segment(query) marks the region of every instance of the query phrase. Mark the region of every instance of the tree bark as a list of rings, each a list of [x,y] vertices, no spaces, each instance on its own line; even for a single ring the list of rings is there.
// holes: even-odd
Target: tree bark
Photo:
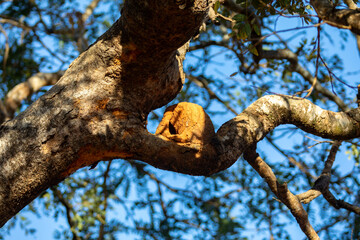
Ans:
[[[11,121],[3,123],[0,128],[0,226],[4,225],[8,220],[50,186],[58,183],[81,167],[91,165],[101,160],[108,160],[117,158],[142,160],[158,168],[194,175],[208,175],[224,170],[233,164],[245,150],[259,141],[270,131],[280,124],[292,123],[305,131],[324,137],[338,139],[348,139],[360,136],[359,113],[357,109],[347,113],[336,113],[324,110],[303,99],[284,96],[267,96],[260,99],[247,108],[243,113],[226,123],[215,133],[210,119],[200,106],[186,103],[171,107],[167,112],[155,136],[146,130],[146,120],[149,112],[170,102],[181,89],[184,78],[182,67],[187,42],[196,32],[202,23],[212,2],[203,0],[170,1],[160,0],[127,0],[119,20],[87,50],[76,59],[55,86],[27,109]]]
[[[358,35],[360,35],[360,9],[336,9],[333,2],[328,0],[311,0],[310,3],[314,8],[320,18],[330,25],[339,28],[349,29],[349,30]]]
[[[182,87],[183,77],[180,59],[185,56],[178,56],[177,49],[186,43],[196,32],[205,17],[211,1],[199,0],[192,1],[187,0],[181,5],[177,5],[175,1],[166,1],[135,0],[126,2],[120,19],[86,51],[75,60],[57,84],[37,101],[14,119],[1,125],[0,134],[0,226],[50,186],[56,184],[81,167],[92,164],[100,160],[116,158],[131,158],[126,142],[117,142],[119,138],[132,134],[131,129],[145,128],[147,115],[152,110],[164,105],[173,99]]]

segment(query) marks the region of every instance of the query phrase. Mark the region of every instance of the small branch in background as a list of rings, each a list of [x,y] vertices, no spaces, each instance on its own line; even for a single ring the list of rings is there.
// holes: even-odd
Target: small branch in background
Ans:
[[[319,178],[315,183],[315,184],[314,188],[318,188],[322,193],[324,197],[331,205],[337,209],[342,208],[346,209],[359,215],[360,215],[360,207],[355,206],[346,202],[342,200],[337,200],[334,195],[330,192],[329,187],[330,180],[331,174],[331,169],[335,160],[335,157],[341,143],[340,141],[336,141],[331,148],[329,156],[325,163],[325,166],[323,171]]]
[[[318,197],[322,195],[321,191],[315,189],[311,189],[303,193],[299,194],[296,195],[296,196],[299,200],[302,203],[307,204],[309,203]]]
[[[320,53],[321,49],[320,45],[321,33],[320,35],[321,30],[321,26],[319,25],[317,28],[317,52],[316,65],[315,74],[311,88],[308,90],[306,91],[308,92],[306,96],[304,97],[306,98],[310,96],[314,88],[317,83],[318,76],[319,64]],[[321,23],[321,19],[319,19],[319,24]]]
[[[302,163],[298,161],[297,162],[295,158],[291,157],[288,155],[282,150],[268,137],[266,137],[266,138],[271,145],[278,151],[288,159],[290,163],[299,168],[299,170],[305,174],[307,176],[315,180],[316,180],[316,176],[310,173],[309,168],[305,163]]]
[[[316,84],[314,84],[314,78],[310,72],[308,70],[301,66],[295,53],[288,49],[280,49],[276,50],[264,50],[261,56],[265,59],[287,59],[291,64],[291,69],[289,70],[296,72],[301,75],[304,79],[306,81],[315,86],[315,90],[335,103],[339,106],[339,108],[345,111],[349,110],[348,106],[337,96],[333,93],[327,89],[323,87],[319,81],[318,80]]]
[[[289,191],[286,183],[279,183],[277,180],[275,175],[272,170],[258,155],[255,150],[248,150],[244,155],[244,159],[252,166],[267,183],[271,190],[281,202],[285,204],[290,210],[292,214],[296,219],[298,223],[302,230],[309,239],[314,240],[319,240],[319,237],[311,225],[308,219],[308,215],[298,198]]]
[[[4,104],[6,109],[6,116],[5,121],[13,118],[15,111],[21,106],[21,102],[29,97],[33,94],[40,90],[44,86],[54,85],[61,77],[65,73],[62,71],[54,73],[38,73],[29,78],[27,81],[19,84],[9,91],[5,98]]]
[[[166,205],[163,198],[163,194],[162,192],[160,183],[157,180],[156,185],[157,183],[157,188],[159,197],[160,205],[165,219],[168,219],[167,208],[166,210]]]
[[[189,48],[189,52],[192,51],[193,51],[206,48],[206,47],[215,46],[219,46],[231,49],[228,47],[229,43],[228,41],[205,41],[207,42],[202,42],[195,45],[190,46]]]
[[[336,209],[343,208],[349,211],[360,215],[360,207],[355,206],[346,202],[342,200],[337,200],[334,195],[330,192],[329,187],[331,176],[331,170],[333,166],[335,159],[337,153],[341,144],[341,141],[335,141],[330,151],[330,153],[327,159],[323,170],[319,178],[315,182],[314,186],[308,191],[304,193],[297,195],[300,201],[304,203],[308,203],[314,199],[322,194],[327,201]]]
[[[37,34],[35,30],[31,31],[33,32],[33,34],[35,37],[39,42],[44,49],[47,50],[48,53],[52,56],[58,60],[63,64],[66,62],[67,61],[65,61],[56,54],[49,48],[46,45]]]
[[[175,188],[169,185],[158,178],[157,177],[156,175],[143,169],[142,168],[143,173],[149,176],[149,178],[153,180],[157,183],[160,184],[170,191],[177,194],[182,195],[187,195],[194,198],[198,199],[195,193],[189,190],[183,189]]]
[[[2,65],[3,71],[2,78],[5,79],[6,77],[6,69],[7,61],[9,56],[10,48],[9,39],[7,34],[5,30],[0,23],[0,32],[4,35],[5,39],[5,49],[3,59],[3,67]]]
[[[221,103],[230,111],[236,115],[238,115],[238,113],[227,103],[220,98],[216,93],[212,91],[208,85],[208,82],[203,78],[196,77],[191,75],[188,75],[187,78],[198,86],[205,89],[208,93],[210,98],[212,99],[216,99],[217,100]]]
[[[103,212],[104,210],[104,215],[99,217],[103,218],[102,219],[99,230],[99,233],[98,240],[104,240],[105,232],[106,217],[106,213],[108,205],[108,194],[107,181],[111,167],[112,160],[111,162],[111,160],[107,163],[107,167],[103,175],[103,182],[102,186],[104,199],[103,201],[104,207]]]
[[[320,144],[327,143],[333,144],[335,142],[333,141],[320,141],[318,140],[305,135],[305,137],[311,140],[316,142],[316,143],[308,147],[308,149],[312,148]]]
[[[355,89],[356,87],[349,84],[348,84],[342,80],[338,77],[333,72],[328,66],[324,59],[320,56],[320,59],[327,70],[330,78],[332,82],[333,77],[334,78],[346,86],[352,89]]]
[[[101,0],[94,0],[86,7],[85,11],[82,16],[82,21],[84,24],[87,20],[93,13],[95,9],[98,5]]]
[[[75,224],[71,216],[72,213],[74,216],[74,209],[72,205],[63,197],[63,195],[56,186],[50,188],[52,191],[55,197],[58,198],[59,202],[65,207],[66,217],[68,224],[72,233],[72,239],[74,240],[78,240],[82,239],[77,235]]]
[[[12,25],[16,27],[21,28],[26,31],[29,31],[33,29],[33,28],[26,25],[22,22],[17,21],[13,19],[11,19],[6,16],[0,15],[0,23],[4,23]]]
[[[317,230],[318,233],[325,231],[328,231],[329,229],[330,228],[342,221],[350,219],[349,218],[349,216],[339,216],[329,223]]]
[[[231,18],[224,16],[223,15],[219,13],[215,13],[214,9],[213,8],[209,8],[209,11],[208,16],[211,21],[217,23],[215,22],[219,22],[215,19],[218,17],[219,17],[225,20],[230,22],[235,23],[236,21]]]
[[[313,75],[306,69],[300,65],[297,55],[289,49],[280,49],[276,50],[262,50],[261,57],[263,59],[277,59],[281,60],[286,59],[291,63],[291,67],[290,71],[296,72],[302,76],[304,80],[310,83],[314,88],[318,92],[332,101],[338,105],[341,110],[345,111],[349,110],[348,106],[338,96],[327,89],[321,85],[320,81],[315,81]],[[234,52],[241,62],[241,55],[238,54],[235,49],[231,48],[228,41],[210,41],[198,44],[189,48],[189,51],[193,51],[204,48],[212,46],[220,46],[229,49]],[[320,23],[309,27],[319,27],[324,23]],[[277,35],[277,32],[273,33]]]
[[[314,186],[308,191],[297,195],[298,199],[303,203],[308,203],[318,197],[323,193],[330,190],[328,190],[331,176],[331,171],[333,164],[335,160],[335,157],[341,143],[340,141],[335,141],[330,151],[330,153],[325,163],[324,169],[319,177],[315,182]]]

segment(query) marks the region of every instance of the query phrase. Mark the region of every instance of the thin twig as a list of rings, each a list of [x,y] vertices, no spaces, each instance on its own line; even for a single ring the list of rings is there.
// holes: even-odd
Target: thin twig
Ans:
[[[106,216],[106,212],[108,205],[108,194],[107,181],[111,167],[111,165],[112,161],[109,161],[107,165],[107,167],[103,175],[103,183],[102,185],[104,200],[103,199],[104,209],[103,208],[104,213],[102,217],[101,215],[102,220],[100,225],[99,232],[98,240],[103,240],[104,238],[105,232]]]
[[[61,193],[57,187],[52,187],[50,188],[54,194],[55,197],[57,197],[61,204],[65,207],[66,217],[68,223],[72,234],[72,239],[75,240],[80,240],[80,238],[77,234],[75,227],[75,224],[71,216],[72,213],[74,216],[74,209],[72,205],[64,198],[62,193]]]
[[[300,162],[295,160],[295,158],[291,157],[282,150],[268,137],[266,137],[266,138],[271,145],[278,151],[288,159],[290,163],[294,165],[299,168],[299,170],[303,172],[307,176],[315,180],[316,180],[316,176],[310,173],[309,168],[306,164]]]
[[[317,83],[318,75],[319,64],[320,52],[321,48],[320,45],[320,41],[321,33],[320,35],[321,30],[321,26],[319,25],[317,28],[317,52],[316,65],[315,74],[314,78],[313,83],[310,89],[306,91],[308,92],[306,96],[304,97],[306,98],[310,96],[313,90]],[[321,23],[321,19],[319,19],[319,24]]]

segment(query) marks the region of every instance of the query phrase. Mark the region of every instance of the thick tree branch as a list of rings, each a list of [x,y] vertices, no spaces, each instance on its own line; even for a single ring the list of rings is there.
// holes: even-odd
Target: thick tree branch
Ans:
[[[280,124],[293,124],[305,131],[326,138],[340,139],[357,137],[360,133],[359,123],[351,117],[357,110],[350,113],[337,113],[324,110],[305,99],[287,96],[274,95],[261,98],[248,107],[245,111],[223,125],[215,135],[210,120],[198,105],[187,103],[182,103],[168,108],[163,119],[158,128],[157,135],[152,135],[144,129],[138,129],[135,134],[142,145],[136,145],[136,141],[130,137],[125,140],[129,145],[129,149],[133,149],[133,158],[142,160],[158,168],[195,175],[209,175],[224,170],[233,164],[245,150],[265,137],[267,133]]]
[[[353,0],[344,0],[344,2],[349,8],[350,9],[354,10],[358,9],[357,5],[355,4]],[[359,53],[360,53],[360,35],[356,34],[355,35],[356,40]]]
[[[183,74],[180,69],[184,53],[180,51],[177,57],[177,50],[192,37],[203,22],[212,1],[194,0],[186,0],[184,5],[178,6],[175,1],[156,0],[144,0],[140,1],[130,0],[125,2],[121,18],[86,51],[75,60],[57,84],[27,109],[12,120],[2,124],[0,130],[0,212],[0,226],[46,189],[59,182],[81,167],[90,165],[100,160],[132,157],[128,144],[119,138],[126,139],[128,134],[137,134],[130,129],[144,128],[149,111],[166,104],[174,98],[182,87]]]
[[[192,37],[203,22],[212,1],[203,0],[183,1],[178,5],[176,1],[156,0],[126,0],[124,6],[121,18],[86,51],[75,60],[56,85],[16,118],[1,125],[0,132],[0,212],[0,226],[25,206],[47,188],[61,181],[81,167],[91,165],[98,161],[118,158],[142,160],[158,168],[195,175],[208,175],[225,169],[232,165],[244,151],[265,137],[267,133],[281,124],[294,124],[305,131],[327,138],[342,139],[349,139],[360,136],[360,114],[358,109],[348,113],[336,113],[324,110],[305,99],[279,95],[263,97],[255,102],[242,113],[226,123],[215,133],[210,119],[199,105],[183,103],[169,108],[155,135],[146,130],[146,119],[149,112],[170,102],[178,93],[182,87],[183,75],[181,66],[185,51],[176,51]]]
[[[359,9],[336,9],[332,1],[326,0],[311,0],[310,2],[316,11],[320,18],[324,20],[328,24],[338,28],[350,29],[353,33],[360,35],[360,13]]]

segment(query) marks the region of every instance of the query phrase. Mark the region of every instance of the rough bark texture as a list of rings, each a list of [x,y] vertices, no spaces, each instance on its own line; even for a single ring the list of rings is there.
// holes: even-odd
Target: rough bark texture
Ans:
[[[336,9],[333,2],[328,0],[311,0],[310,2],[316,11],[320,18],[330,25],[340,28],[349,29],[354,33],[360,35],[360,9]]]
[[[358,109],[349,113],[335,113],[323,110],[304,99],[285,96],[269,96],[261,98],[250,106],[241,114],[223,125],[215,135],[210,119],[200,107],[190,104],[181,104],[170,109],[158,131],[159,135],[150,134],[146,129],[146,118],[150,111],[166,104],[174,98],[181,89],[183,81],[181,62],[184,57],[185,51],[176,51],[193,36],[203,21],[211,1],[200,0],[184,1],[146,0],[127,0],[120,19],[86,51],[76,59],[55,86],[16,118],[1,125],[0,134],[0,227],[8,220],[47,188],[61,181],[79,168],[90,165],[98,161],[117,158],[142,160],[158,168],[194,175],[209,175],[227,168],[233,164],[244,151],[259,141],[270,131],[280,124],[291,123],[307,131],[323,137],[338,139],[348,139],[360,136]]]
[[[129,144],[133,146],[130,150],[135,158],[146,162],[158,168],[194,175],[209,175],[223,170],[229,167],[240,157],[242,153],[265,137],[267,133],[282,124],[293,124],[305,131],[325,138],[340,139],[350,139],[360,135],[360,126],[357,120],[358,109],[352,111],[347,113],[342,112],[338,113],[324,110],[305,99],[287,96],[273,95],[269,95],[261,98],[248,107],[245,111],[233,119],[223,124],[214,137],[211,138],[209,142],[198,143],[184,140],[182,141],[177,140],[178,134],[174,134],[170,138],[167,133],[160,136],[153,135],[149,133],[144,129],[140,129],[135,135],[129,135]],[[174,118],[183,123],[175,123],[175,120],[170,118],[167,130],[160,132],[173,132],[177,133],[183,131],[176,127],[186,125],[186,121],[190,122],[194,121],[175,117],[183,114],[173,114]],[[203,128],[210,128],[207,121],[204,121]],[[192,107],[185,109],[179,109],[176,111],[191,111]],[[142,142],[137,146],[133,143],[137,141]],[[170,130],[170,125],[174,126],[174,130]],[[163,118],[167,121],[168,115]],[[191,113],[186,115],[193,116]],[[133,137],[137,139],[130,139]]]
[[[59,82],[46,94],[13,120],[2,124],[0,132],[0,220],[0,226],[51,185],[56,184],[79,168],[103,159],[122,158],[130,158],[132,155],[126,143],[118,140],[136,132],[131,129],[145,128],[147,114],[152,110],[171,101],[181,89],[183,79],[177,53],[177,49],[187,42],[195,33],[205,17],[211,1],[185,1],[185,7],[177,5],[175,1],[126,1],[121,18],[94,44],[74,61]]]

